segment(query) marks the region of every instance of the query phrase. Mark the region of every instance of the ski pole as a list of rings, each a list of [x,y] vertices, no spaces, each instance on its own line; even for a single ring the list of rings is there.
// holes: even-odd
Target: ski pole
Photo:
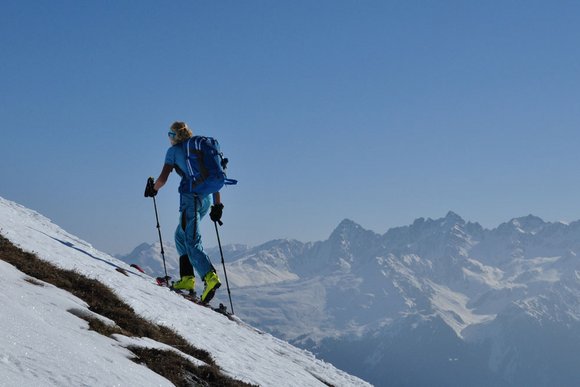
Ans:
[[[163,263],[165,275],[165,281],[167,286],[169,287],[169,277],[167,273],[166,264],[163,245],[161,232],[160,230],[160,226],[157,209],[155,196],[152,196],[154,205],[156,220],[157,225],[156,225],[158,232],[160,243],[161,248],[161,252]],[[152,186],[153,186],[153,179],[154,178],[150,177],[147,184]]]
[[[224,273],[230,303],[231,311],[232,309],[232,314],[235,314],[234,311],[231,295],[231,293],[228,281],[227,275],[224,258],[218,229],[217,224],[217,222],[214,222],[214,224],[216,232],[218,244],[220,252],[222,264],[223,265]]]
[[[157,225],[158,233],[160,242],[162,259],[163,261],[165,276],[165,281],[168,287],[169,287],[169,277],[167,272],[165,256],[164,255],[164,251],[159,221],[155,197],[153,197],[154,206],[155,210]]]

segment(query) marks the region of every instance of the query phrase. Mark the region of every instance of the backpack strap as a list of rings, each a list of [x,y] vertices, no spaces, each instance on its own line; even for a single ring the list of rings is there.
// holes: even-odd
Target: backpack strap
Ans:
[[[202,136],[196,136],[189,138],[185,144],[186,158],[187,162],[186,163],[188,170],[189,177],[194,175],[194,173],[190,162],[191,158],[191,154],[193,148],[194,151],[201,151],[201,144],[206,138]],[[193,144],[191,144],[192,139],[193,140]]]
[[[192,139],[193,138],[189,138],[185,144],[186,158],[186,163],[188,171],[189,176],[193,175],[193,172],[189,161],[190,155],[190,143]]]

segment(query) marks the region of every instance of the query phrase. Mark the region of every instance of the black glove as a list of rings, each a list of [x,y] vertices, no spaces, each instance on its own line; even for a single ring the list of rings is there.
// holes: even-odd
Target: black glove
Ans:
[[[146,197],[152,197],[156,196],[158,191],[157,192],[154,188],[154,179],[151,177],[149,177],[147,181],[147,183],[144,195]]]
[[[224,205],[221,203],[219,203],[212,206],[211,205],[210,218],[213,222],[218,222],[220,226],[224,224],[221,221],[221,219],[223,212]]]

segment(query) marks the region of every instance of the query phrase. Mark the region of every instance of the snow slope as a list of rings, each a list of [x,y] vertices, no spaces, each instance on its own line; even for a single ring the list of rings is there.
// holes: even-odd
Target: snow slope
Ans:
[[[0,233],[16,245],[61,268],[76,271],[90,278],[97,279],[112,289],[140,315],[157,324],[171,327],[198,348],[207,350],[226,374],[240,380],[264,386],[363,386],[367,383],[315,358],[312,354],[250,327],[234,322],[207,309],[193,304],[156,285],[151,277],[135,271],[125,263],[95,249],[91,245],[68,233],[40,214],[0,197]],[[131,354],[125,347],[138,343],[145,346],[162,346],[149,340],[137,340],[116,335],[114,340],[88,330],[88,323],[76,316],[83,313],[92,314],[83,301],[51,285],[26,280],[27,276],[0,260],[0,270],[3,280],[0,284],[0,326],[3,333],[0,337],[0,381],[7,386],[30,385],[87,385],[156,386],[171,385],[168,381],[144,367],[129,360]],[[130,272],[128,277],[114,270],[120,266]]]

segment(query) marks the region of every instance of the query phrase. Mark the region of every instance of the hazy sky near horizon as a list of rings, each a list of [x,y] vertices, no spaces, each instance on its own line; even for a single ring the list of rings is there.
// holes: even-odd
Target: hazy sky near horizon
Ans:
[[[487,228],[530,213],[549,221],[580,219],[579,147],[580,133],[580,3],[571,1],[278,1],[49,1],[3,0],[0,4],[0,173],[0,195],[41,212],[69,231],[111,253],[129,252],[136,244],[157,240],[152,200],[143,197],[146,178],[159,175],[168,145],[167,129],[174,120],[185,120],[196,133],[217,137],[230,161],[229,175],[241,182],[223,191],[225,225],[221,229],[222,242],[256,244],[276,238],[294,238],[304,241],[324,240],[344,217],[380,233],[422,217],[442,217],[450,210]],[[178,217],[177,175],[156,197],[164,239],[171,239]],[[208,220],[203,235],[207,246],[217,244]]]

